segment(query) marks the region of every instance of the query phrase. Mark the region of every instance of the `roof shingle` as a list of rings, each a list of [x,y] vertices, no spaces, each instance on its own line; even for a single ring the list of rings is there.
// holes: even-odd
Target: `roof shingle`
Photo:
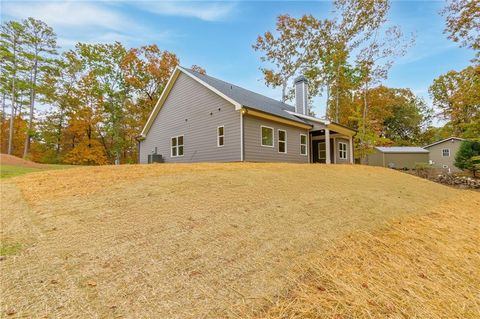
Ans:
[[[182,68],[192,75],[211,86],[225,95],[243,106],[291,120],[302,123],[306,123],[305,121],[285,111],[295,112],[295,107],[251,91],[230,83],[218,79],[204,74],[201,74],[191,69]]]

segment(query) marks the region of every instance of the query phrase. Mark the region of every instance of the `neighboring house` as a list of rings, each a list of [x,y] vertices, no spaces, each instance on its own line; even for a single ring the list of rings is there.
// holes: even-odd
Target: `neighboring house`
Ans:
[[[296,107],[292,106],[209,76],[201,74],[189,69],[177,67],[174,71],[139,137],[139,163],[147,163],[152,154],[158,154],[153,158],[161,157],[164,162],[223,162],[246,161],[256,162],[335,163],[353,163],[353,137],[357,131],[333,122],[310,116],[307,93],[307,81],[303,76],[295,80]]]
[[[446,139],[433,143],[424,147],[426,149],[430,152],[429,157],[430,162],[434,167],[446,169],[455,172],[462,171],[454,166],[455,156],[459,149],[461,144],[465,139],[455,137],[451,137]]]
[[[386,167],[400,169],[405,169],[403,168],[411,169],[415,168],[417,163],[429,163],[429,151],[423,148],[419,147],[375,147],[373,153],[368,155],[366,164],[369,165]]]

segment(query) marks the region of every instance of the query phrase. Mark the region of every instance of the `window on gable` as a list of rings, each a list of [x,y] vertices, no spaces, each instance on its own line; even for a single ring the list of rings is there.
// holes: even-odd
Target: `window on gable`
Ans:
[[[339,142],[339,158],[342,159],[347,159],[347,144],[345,143]]]
[[[442,156],[445,157],[449,157],[450,155],[450,149],[442,149]]]
[[[307,155],[307,136],[303,134],[301,134],[300,137],[300,151],[301,155]]]
[[[184,139],[183,135],[179,136],[176,136],[171,138],[171,157],[176,157],[185,155],[184,154]]]
[[[219,147],[224,146],[225,138],[224,132],[225,132],[224,126],[221,126],[217,128],[217,146]]]
[[[278,137],[279,153],[287,153],[287,147],[286,143],[287,137],[287,132],[284,130],[278,130]]]
[[[269,147],[273,147],[274,145],[273,128],[264,126],[261,126],[261,145],[264,146]]]

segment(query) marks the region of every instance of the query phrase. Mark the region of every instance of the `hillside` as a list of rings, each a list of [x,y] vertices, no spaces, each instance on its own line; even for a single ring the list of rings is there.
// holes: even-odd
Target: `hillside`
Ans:
[[[11,155],[0,153],[0,178],[6,178],[18,176],[30,173],[48,170],[70,168],[74,166],[69,165],[45,164],[38,163]]]
[[[2,181],[2,254],[7,256],[0,263],[2,315],[33,317],[146,317],[169,318],[269,317],[274,318],[307,317],[348,318],[353,314],[357,317],[478,317],[480,277],[479,230],[480,193],[453,189],[402,173],[376,167],[279,164],[239,164],[146,165],[91,167],[39,172]]]
[[[21,167],[30,168],[37,168],[39,169],[48,167],[48,165],[37,163],[27,160],[11,155],[0,153],[0,161],[1,165],[8,165]]]

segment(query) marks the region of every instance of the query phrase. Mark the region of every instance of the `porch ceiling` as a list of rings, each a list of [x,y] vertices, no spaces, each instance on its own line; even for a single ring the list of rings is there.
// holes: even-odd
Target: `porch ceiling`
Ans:
[[[325,130],[323,129],[318,129],[320,130],[310,131],[310,133],[312,137],[320,137],[320,138],[325,136]],[[349,137],[353,135],[351,134],[343,134],[342,132],[338,132],[333,130],[330,130],[330,137],[341,136]]]

